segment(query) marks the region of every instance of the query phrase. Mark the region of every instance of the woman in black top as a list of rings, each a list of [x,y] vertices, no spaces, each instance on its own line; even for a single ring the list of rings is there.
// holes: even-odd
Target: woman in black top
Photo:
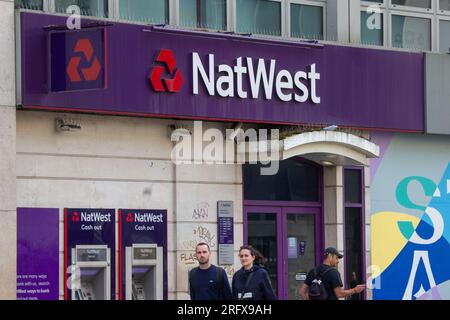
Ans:
[[[275,300],[276,298],[269,277],[267,270],[263,266],[265,259],[256,249],[250,246],[242,246],[239,251],[239,255],[242,266],[242,268],[235,273],[232,280],[232,290],[234,298],[240,300]]]

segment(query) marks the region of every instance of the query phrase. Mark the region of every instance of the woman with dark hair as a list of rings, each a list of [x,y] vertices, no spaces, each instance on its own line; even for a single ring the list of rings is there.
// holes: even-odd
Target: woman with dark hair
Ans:
[[[267,270],[263,266],[266,260],[259,251],[251,246],[242,246],[239,251],[239,256],[242,266],[242,268],[235,273],[232,280],[232,290],[234,298],[240,300],[275,300],[276,298],[269,277]]]

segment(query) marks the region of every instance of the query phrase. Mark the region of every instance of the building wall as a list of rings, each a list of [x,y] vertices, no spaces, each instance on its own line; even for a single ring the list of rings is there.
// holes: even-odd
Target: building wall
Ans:
[[[372,160],[371,172],[372,178],[371,208],[372,234],[372,263],[377,269],[372,276],[375,280],[374,299],[380,300],[391,299],[450,299],[450,293],[450,224],[449,216],[450,208],[450,138],[442,136],[411,134],[373,134],[373,141],[383,147],[380,159]]]
[[[0,299],[15,299],[16,279],[16,203],[15,178],[15,165],[16,159],[15,152],[16,142],[15,79],[15,49],[14,26],[14,1],[10,0],[0,0],[0,7],[0,115],[0,217],[0,284]]]
[[[63,208],[68,207],[158,209],[168,209],[168,249],[169,299],[187,298],[187,271],[197,264],[192,255],[196,242],[205,241],[211,243],[213,262],[217,263],[217,200],[234,201],[235,225],[235,245],[237,251],[242,242],[242,177],[240,165],[174,165],[170,158],[173,144],[167,127],[175,122],[169,120],[65,114],[41,112],[17,111],[17,207],[47,207],[60,208],[60,296],[63,297]],[[55,120],[59,117],[75,118],[83,128],[78,132],[55,132]],[[204,124],[204,130],[210,126],[223,129],[225,124]],[[229,276],[233,274],[234,266],[226,266]],[[235,262],[239,263],[236,250]]]

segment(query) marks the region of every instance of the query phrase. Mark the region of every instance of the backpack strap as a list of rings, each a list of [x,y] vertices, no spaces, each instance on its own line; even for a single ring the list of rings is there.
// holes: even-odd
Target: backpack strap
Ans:
[[[318,274],[317,271],[318,268],[316,268],[314,269],[315,275],[314,273],[315,278],[320,278],[322,281],[322,279],[325,275],[327,273],[331,270],[334,269],[334,268],[330,266],[331,267],[329,267],[324,271],[322,271],[322,272]]]
[[[218,266],[216,268],[216,284],[218,291],[219,296],[222,297],[223,297],[224,281],[224,269]]]
[[[188,275],[189,285],[191,299],[192,299],[194,295],[195,297],[194,289],[193,291],[192,281],[193,273],[197,271],[198,267],[196,267],[190,270]]]
[[[254,271],[252,271],[249,275],[245,284],[242,290],[241,291],[241,299],[240,297],[241,301],[244,297],[244,295],[250,282],[254,275],[258,270]]]

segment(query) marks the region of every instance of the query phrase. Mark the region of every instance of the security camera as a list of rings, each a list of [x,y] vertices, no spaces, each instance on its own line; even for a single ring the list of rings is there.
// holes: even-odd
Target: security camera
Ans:
[[[57,118],[55,122],[56,126],[56,131],[61,132],[73,132],[80,131],[81,129],[81,124],[75,120],[73,119],[61,118]]]
[[[227,135],[227,140],[232,141],[236,138],[243,126],[243,124],[244,123],[240,122],[238,123],[237,123],[231,128],[232,132]]]

